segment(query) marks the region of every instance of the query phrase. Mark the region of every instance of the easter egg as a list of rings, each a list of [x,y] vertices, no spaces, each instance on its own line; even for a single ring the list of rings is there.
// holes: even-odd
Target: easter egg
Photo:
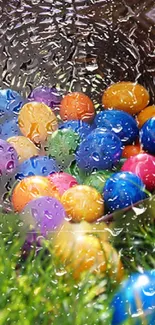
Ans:
[[[114,212],[114,211],[119,209],[123,209],[131,205],[135,204],[135,203],[144,199],[148,196],[147,195],[145,191],[145,187],[141,179],[136,175],[130,172],[120,172],[113,174],[106,182],[103,190],[103,194],[105,205],[108,211],[110,212]]]
[[[76,161],[74,161],[65,169],[64,170],[65,172],[71,175],[76,178],[76,179],[79,184],[83,184],[84,181],[87,176],[87,173],[80,169],[77,164]]]
[[[66,95],[62,100],[60,106],[60,115],[61,119],[65,121],[72,120],[81,120],[89,123],[90,122],[94,119],[95,113],[95,109],[93,103],[88,96],[80,92],[74,92]]]
[[[93,222],[102,217],[104,213],[104,203],[101,195],[96,189],[86,185],[78,185],[71,188],[64,192],[62,196],[61,201],[63,205],[65,208],[67,215],[71,220],[75,222],[79,222],[83,220],[90,222]]]
[[[5,141],[0,139],[0,176],[9,175],[16,171],[18,164],[18,156],[16,151],[12,145]]]
[[[54,173],[59,171],[59,169],[55,160],[46,156],[38,156],[36,157],[32,157],[20,164],[18,170],[17,179],[21,179],[25,177],[32,176],[47,176],[51,173]]]
[[[112,325],[121,325],[126,324],[126,321],[128,321],[128,324],[133,323],[136,325],[140,325],[144,324],[149,325],[154,325],[155,317],[155,270],[150,271],[144,271],[144,273],[135,273],[130,275],[129,278],[122,283],[119,290],[115,295],[112,302],[111,307],[113,308],[113,312]]]
[[[53,185],[54,183],[60,195],[64,195],[62,194],[70,188],[76,185],[78,185],[77,180],[76,182],[76,178],[75,178],[71,175],[64,172],[60,172],[62,173],[54,173],[50,175],[49,176],[48,178],[52,181]]]
[[[143,151],[140,145],[136,144],[138,145],[129,145],[125,146],[122,153],[122,157],[125,158],[129,158],[136,155],[140,153],[143,153]]]
[[[26,204],[35,199],[43,196],[47,196],[54,197],[58,199],[59,199],[59,194],[56,189],[54,185],[50,180],[45,177],[39,176],[32,176],[30,177],[24,178],[24,179],[19,182],[18,182],[13,191],[11,199],[12,205],[15,211],[20,212],[23,210],[26,205]]]
[[[28,231],[33,230],[31,229],[35,230],[35,232],[40,234],[45,237],[49,235],[50,233],[54,231],[61,225],[65,218],[65,211],[61,203],[56,198],[47,196],[45,196],[33,200],[28,203],[25,207],[21,215],[21,217],[24,223],[25,227],[27,227]]]
[[[79,223],[72,223],[65,219],[64,221],[55,233],[53,238],[57,241],[58,244],[60,238],[62,241],[64,236],[64,245],[68,237],[69,239],[69,233],[75,239],[76,234],[87,235],[92,235],[96,237],[97,236],[100,240],[105,241],[110,241],[112,237],[112,233],[108,230],[111,229],[111,225],[108,225],[108,228],[107,225],[107,224],[103,222],[91,223],[90,223],[86,221],[82,221]],[[65,249],[64,254],[67,253],[66,255],[68,255],[67,250],[66,251]]]
[[[155,105],[151,106],[149,106],[147,107],[138,114],[137,119],[138,125],[140,129],[146,121],[153,117],[155,117]]]
[[[131,172],[135,174],[140,177],[141,181],[142,180],[146,187],[149,191],[153,191],[155,188],[155,157],[150,155],[146,153],[142,153],[132,157],[126,160],[122,168],[122,171],[126,171]]]
[[[148,91],[141,85],[136,83],[128,82],[117,82],[119,83],[112,84],[104,93],[102,99],[102,103],[105,109],[111,108],[115,109],[122,110],[130,114],[136,114],[138,113],[148,105],[150,98]]]
[[[75,152],[77,148],[80,141],[79,135],[72,130],[70,129],[61,129],[63,130],[58,130],[53,133],[48,139],[47,146],[47,154],[51,157],[55,159],[60,167],[61,168],[67,168],[70,164],[71,162],[75,160]]]
[[[155,155],[155,117],[149,119],[142,127],[140,131],[140,141],[143,149],[147,152],[153,155]]]
[[[86,185],[90,186],[94,188],[100,193],[102,194],[104,186],[106,181],[112,174],[112,172],[108,171],[99,171],[95,172],[85,178],[84,183]]]
[[[92,131],[94,130],[95,126],[95,124],[89,124],[80,120],[70,120],[72,121],[68,121],[63,123],[59,126],[59,129],[66,129],[70,128],[71,129],[75,132],[79,134],[80,138],[83,139]]]
[[[119,256],[115,249],[106,241],[108,232],[106,232],[104,224],[97,225],[95,224],[88,225],[87,223],[83,222],[79,224],[73,224],[65,222],[55,236],[53,242],[53,248],[55,254],[64,265],[64,266],[68,272],[72,272],[75,279],[80,279],[84,272],[94,273],[98,273],[103,274],[107,272],[110,274],[111,280],[117,281],[121,281],[123,274],[123,269],[121,261]]]
[[[120,140],[113,132],[109,131],[105,131],[105,130],[101,128],[97,128],[88,135],[80,144],[77,150],[76,155],[76,160],[79,167],[80,168],[84,170],[92,172],[94,170],[101,170],[112,169],[113,166],[117,165],[121,157],[122,153],[122,145]]]
[[[21,134],[18,124],[17,119],[15,118],[11,115],[8,116],[10,117],[6,117],[5,121],[3,121],[0,125],[0,138],[4,140],[6,140],[11,137],[20,135]]]
[[[32,142],[27,138],[23,136],[14,136],[7,139],[7,142],[11,144],[15,149],[18,155],[18,159],[20,163],[21,163],[26,160],[30,158],[31,157],[39,155],[39,149],[35,146],[33,142]]]
[[[9,89],[0,89],[0,117],[8,115],[10,115],[12,112],[14,116],[18,114],[21,108],[25,103],[26,102],[21,96],[19,93],[13,90]]]
[[[61,101],[61,97],[59,93],[56,88],[52,88],[45,86],[40,86],[36,88],[32,90],[32,91],[28,97],[29,101],[33,101],[43,103],[49,107],[53,109],[54,108],[59,105]]]
[[[32,141],[36,143],[44,143],[44,142],[47,138],[47,136],[51,134],[58,128],[57,119],[55,115],[49,107],[42,103],[34,102],[30,102],[26,104],[22,107],[22,108],[19,115],[18,121],[20,129],[23,135],[27,137]]]
[[[121,140],[124,145],[133,143],[136,139],[139,133],[138,128],[136,121],[132,116],[125,112],[118,110],[105,110],[96,115],[95,119],[95,123],[97,127],[105,128],[105,130],[113,131]]]

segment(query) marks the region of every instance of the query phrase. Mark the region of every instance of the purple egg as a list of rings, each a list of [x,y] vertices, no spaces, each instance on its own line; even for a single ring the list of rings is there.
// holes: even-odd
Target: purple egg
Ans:
[[[41,102],[45,104],[53,109],[59,105],[61,100],[61,97],[57,90],[57,89],[44,86],[40,86],[36,88],[31,92],[31,93],[28,98],[31,101]]]
[[[30,230],[34,229],[37,232],[41,235],[45,237],[46,237],[51,233],[49,232],[53,232],[59,227],[66,217],[64,208],[60,202],[56,199],[51,197],[40,197],[28,203],[24,209],[22,213],[22,219],[26,227]]]
[[[9,175],[13,173],[16,169],[18,165],[18,156],[16,151],[12,145],[4,140],[0,139],[0,176]]]

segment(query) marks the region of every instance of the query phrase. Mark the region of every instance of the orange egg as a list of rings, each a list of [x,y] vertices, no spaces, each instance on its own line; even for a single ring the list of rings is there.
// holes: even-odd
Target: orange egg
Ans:
[[[62,196],[61,201],[65,208],[66,212],[68,216],[71,220],[75,222],[79,222],[83,220],[90,222],[93,222],[103,216],[104,212],[104,204],[103,199],[101,195],[96,189],[86,185],[78,185],[71,188],[64,192]]]
[[[17,184],[14,189],[12,194],[12,198],[11,199],[14,210],[18,212],[21,212],[24,208],[26,204],[36,198],[43,196],[47,196],[54,197],[58,199],[59,199],[59,194],[55,186],[48,178],[39,176],[33,176],[25,178],[18,183]]]
[[[62,100],[60,106],[60,115],[62,120],[81,120],[86,122],[90,122],[94,119],[95,113],[95,111],[93,103],[88,96],[82,93],[78,92],[74,92],[66,95]]]
[[[140,153],[143,153],[144,152],[141,147],[140,145],[128,145],[123,149],[122,156],[124,158],[131,158],[129,157],[134,156]]]
[[[155,117],[155,105],[151,106],[149,106],[147,107],[138,114],[137,119],[139,128],[141,128],[145,122],[149,119],[153,117]]]
[[[18,159],[21,164],[23,161],[28,159],[34,156],[35,156],[39,155],[40,151],[39,150],[34,144],[33,142],[32,142],[27,138],[23,136],[15,136],[10,138],[6,141],[9,142],[14,147],[18,155]]]
[[[129,113],[130,114],[136,114],[138,113],[148,105],[150,99],[148,91],[141,85],[135,83],[129,82],[119,82],[110,86],[104,93],[102,99],[102,103],[105,109],[111,108],[115,109],[122,110]]]
[[[29,102],[23,106],[19,114],[18,122],[19,124],[20,129],[23,135],[27,137],[31,140],[36,143],[44,143],[47,138],[48,135],[53,133],[58,127],[57,119],[55,115],[49,107],[42,103],[33,102]]]
[[[121,261],[119,256],[115,249],[105,239],[99,236],[102,232],[106,233],[104,224],[100,226],[100,230],[96,229],[96,231],[89,229],[87,233],[86,227],[85,223],[83,227],[83,222],[79,225],[65,222],[58,233],[54,236],[53,245],[54,253],[59,259],[63,263],[66,270],[73,272],[73,276],[77,279],[81,276],[83,272],[103,273],[108,272],[110,276],[118,281],[121,281],[123,276],[123,269]],[[97,232],[98,237],[95,236]]]

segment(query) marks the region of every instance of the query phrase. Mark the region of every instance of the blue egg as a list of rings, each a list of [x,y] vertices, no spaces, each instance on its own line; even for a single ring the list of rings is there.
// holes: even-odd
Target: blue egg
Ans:
[[[145,271],[143,274],[137,273],[131,275],[128,280],[124,281],[121,286],[120,289],[114,297],[112,304],[113,312],[112,325],[124,325],[128,319],[128,324],[140,325],[144,324],[149,325],[155,325],[155,270],[151,271]]]
[[[135,141],[137,137],[139,132],[138,127],[136,121],[132,116],[125,112],[117,110],[105,110],[96,115],[95,120],[96,121],[94,121],[97,127],[105,128],[106,130],[113,131],[121,140],[124,145],[131,144]]]
[[[113,174],[106,182],[104,188],[103,193],[105,205],[107,209],[109,212],[113,212],[119,209],[123,209],[133,204],[146,198],[148,196],[145,192],[145,187],[143,183],[139,177],[134,174],[130,172],[120,172]]]
[[[83,169],[83,170],[92,172],[94,170],[101,170],[112,169],[113,166],[117,165],[121,157],[122,151],[121,145],[122,146],[120,139],[112,132],[103,130],[102,128],[97,128],[88,135],[80,144],[77,150],[76,155],[76,160],[79,168]]]
[[[55,160],[46,156],[38,156],[36,157],[32,157],[19,165],[18,172],[16,176],[16,179],[22,179],[25,177],[37,175],[35,176],[45,176],[45,177],[52,173],[60,171]]]
[[[153,155],[155,155],[155,117],[154,117],[150,119],[142,126],[140,133],[140,139],[143,149],[149,153]]]
[[[19,93],[10,89],[3,89],[5,90],[0,89],[0,117],[2,117],[11,113],[18,114],[21,108],[25,103],[26,102],[21,96]]]
[[[96,124],[89,124],[85,122],[78,120],[71,120],[66,122],[65,122],[59,126],[59,129],[63,129],[70,128],[75,132],[79,134],[80,138],[82,139],[86,138],[87,135],[91,133],[90,132],[94,130],[96,126],[94,125]]]
[[[11,137],[21,135],[21,134],[18,124],[17,120],[11,115],[11,117],[10,115],[8,120],[7,118],[3,123],[0,124],[0,138],[4,140],[6,140]],[[12,116],[12,119],[9,119],[11,118]]]

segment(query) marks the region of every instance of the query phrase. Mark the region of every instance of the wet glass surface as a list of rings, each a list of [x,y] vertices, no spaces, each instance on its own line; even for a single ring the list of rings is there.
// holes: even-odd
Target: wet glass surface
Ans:
[[[103,201],[101,195],[105,182],[111,172],[99,173],[97,182],[91,178],[85,180],[86,174],[75,163],[75,148],[79,140],[71,137],[68,147],[63,145],[68,142],[62,136],[66,133],[61,128],[52,140],[57,150],[53,155],[61,160],[65,172],[73,175],[80,184],[90,185],[94,183],[99,193],[95,198],[95,190],[87,194],[88,204],[85,209],[87,215],[92,213],[90,221],[94,220],[94,213],[91,203],[95,200],[100,223],[83,225],[70,223],[66,219],[56,241],[59,248],[58,261],[62,252],[65,263],[72,248],[75,247],[71,266],[74,270],[75,279],[92,263],[96,273],[78,283],[70,277],[70,271],[63,266],[55,263],[49,242],[53,242],[53,237],[43,246],[42,237],[48,232],[53,235],[57,224],[53,222],[53,205],[56,221],[63,220],[65,214],[63,208],[61,213],[57,202],[58,193],[53,200],[46,197],[49,191],[57,191],[51,184],[41,184],[39,189],[32,184],[32,196],[39,192],[45,196],[35,202],[35,206],[24,209],[25,218],[11,212],[9,199],[14,191],[17,181],[14,177],[1,180],[0,195],[4,194],[4,188],[7,193],[3,200],[5,214],[1,213],[0,232],[5,238],[0,237],[0,282],[2,286],[0,309],[0,325],[30,325],[34,324],[74,325],[111,325],[110,300],[124,276],[129,277],[130,294],[128,316],[130,315],[129,324],[123,317],[123,325],[154,325],[154,319],[154,270],[155,266],[154,255],[154,221],[155,201],[153,195],[144,201],[117,212],[103,216]],[[92,99],[97,110],[102,109],[101,100],[103,92],[111,83],[119,81],[137,81],[148,89],[151,97],[150,104],[155,104],[155,1],[147,0],[15,0],[0,0],[0,88],[10,88],[20,93],[24,98],[31,94],[33,89],[38,86],[57,87],[60,97],[49,92],[47,102],[52,109],[54,101],[59,104],[61,96],[71,91],[82,91]],[[51,171],[51,159],[42,169],[42,156],[39,168],[35,159],[26,165],[22,164],[19,178],[25,175],[32,176],[36,165],[36,175],[47,176],[49,167]],[[54,145],[41,152],[40,147],[28,142],[16,143],[17,149],[21,144],[21,159],[26,159],[38,153],[43,156],[53,149]],[[130,282],[130,274],[137,271],[142,273],[146,270],[150,270],[146,275],[144,287],[137,291],[141,298],[133,301],[133,287]],[[16,122],[8,120],[2,134],[4,139],[7,140],[7,128],[11,135],[20,133]],[[8,143],[8,154],[14,162],[7,165],[7,173],[11,172],[16,166],[16,157]],[[70,201],[76,204],[77,214],[74,218],[79,221],[79,202],[85,207],[80,196],[83,191],[79,190],[79,199],[74,201],[74,194]],[[125,307],[124,292],[120,291],[119,298],[114,302],[117,308]],[[11,106],[14,116],[22,104],[22,98],[18,95],[16,104]],[[36,231],[30,231],[29,225],[32,221],[41,231],[39,239]],[[98,164],[100,156],[96,149],[91,156]],[[72,154],[70,166],[65,160],[68,152]],[[30,194],[28,185],[23,185],[21,192],[26,189],[26,197]],[[3,111],[0,106],[0,119],[4,122]],[[133,280],[139,284],[144,280],[138,277]],[[140,306],[147,300],[146,311]],[[102,252],[99,243],[99,238],[104,243]],[[17,192],[16,198],[20,206],[22,203]],[[127,195],[120,191],[115,197]],[[63,159],[59,154],[63,146]],[[89,142],[84,151],[89,151]],[[52,165],[53,170],[57,170],[58,166]],[[77,308],[73,311],[72,307],[76,303]],[[26,158],[24,149],[27,145]],[[70,184],[76,181],[71,178]],[[5,149],[1,143],[1,151]],[[75,207],[69,212],[74,213]],[[37,182],[42,182],[39,176]],[[60,186],[59,179],[55,179]],[[114,325],[118,324],[114,318]],[[104,275],[99,273],[104,270]]]
[[[148,87],[154,99],[153,79],[154,75],[155,62],[154,43],[154,6],[152,1],[102,1],[82,1],[75,0],[68,1],[64,0],[60,1],[45,0],[33,1],[0,1],[0,83],[1,87],[11,87],[25,95],[29,94],[32,89],[39,85],[59,85],[63,92],[70,90],[83,90],[99,103],[102,90],[113,81],[124,80],[137,80]]]

